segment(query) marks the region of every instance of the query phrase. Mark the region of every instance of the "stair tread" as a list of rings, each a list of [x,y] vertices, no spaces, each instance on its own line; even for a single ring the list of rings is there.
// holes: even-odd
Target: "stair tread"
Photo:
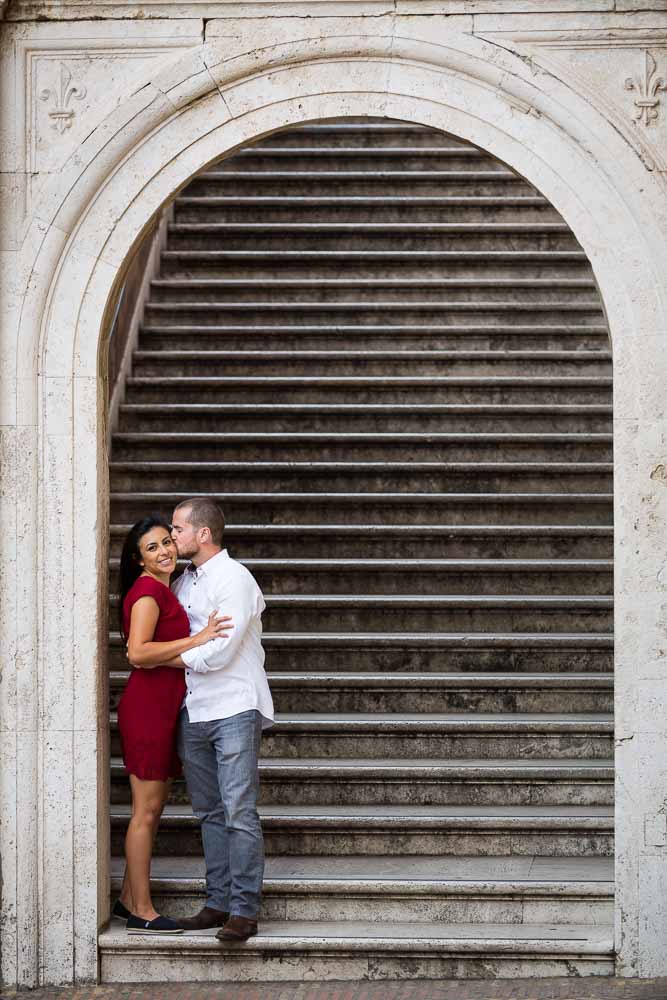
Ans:
[[[238,561],[250,569],[332,569],[339,568],[360,570],[388,568],[396,572],[406,572],[410,570],[435,571],[457,571],[481,569],[491,572],[516,571],[543,571],[548,568],[562,572],[587,569],[608,572],[613,568],[613,559],[511,559],[468,559],[458,558],[446,559],[370,558],[301,558],[281,557],[277,558],[242,558]],[[116,566],[120,560],[112,558],[108,564]],[[178,564],[188,565],[189,560],[183,559]]]
[[[499,180],[525,184],[525,181],[510,170],[486,170],[482,169],[462,170],[433,169],[427,170],[396,170],[386,169],[378,170],[373,168],[372,172],[368,170],[289,170],[276,169],[254,170],[250,169],[240,170],[208,171],[200,176],[201,180],[210,181],[251,180],[266,181],[275,179],[285,180],[290,179],[316,180],[365,179],[388,181],[401,179],[413,180],[417,179],[440,180],[454,179],[469,180]]]
[[[290,820],[324,820],[354,822],[393,821],[400,823],[411,821],[417,823],[421,821],[460,820],[464,823],[475,821],[511,821],[519,825],[523,822],[544,821],[558,825],[564,825],[573,820],[587,821],[613,829],[613,806],[521,806],[472,806],[368,805],[360,806],[346,804],[342,806],[328,805],[315,806],[287,805],[266,805],[258,807],[262,819]],[[194,818],[190,805],[169,803],[164,808],[163,819]],[[111,805],[111,817],[129,817],[132,809],[130,802]]]
[[[304,206],[377,205],[384,207],[388,205],[427,206],[496,206],[525,207],[544,206],[550,208],[550,203],[542,196],[472,196],[423,196],[413,195],[395,196],[351,195],[329,196],[306,196],[284,195],[255,196],[181,195],[176,198],[176,206],[198,206],[207,207],[221,205],[293,206],[297,208]]]
[[[566,503],[570,504],[597,502],[613,503],[613,494],[609,492],[563,493],[551,492],[481,492],[477,493],[443,492],[426,493],[412,492],[375,492],[371,494],[347,491],[333,493],[323,492],[283,492],[221,491],[199,490],[198,495],[212,497],[220,502],[242,503],[254,500],[285,501],[292,503],[311,503],[321,501],[349,502],[356,504],[371,499],[374,505],[385,503],[412,504],[453,503],[479,503],[488,502],[505,504],[546,503]],[[178,503],[184,498],[182,493],[160,490],[156,491],[134,490],[113,490],[111,494],[111,500],[129,499],[135,501],[143,499],[161,503]]]
[[[391,414],[426,413],[461,413],[468,414],[487,413],[497,415],[517,414],[534,415],[541,413],[557,415],[562,414],[612,414],[612,406],[605,404],[475,404],[466,403],[454,404],[428,404],[420,403],[410,404],[328,403],[259,403],[255,404],[241,403],[124,403],[119,407],[123,412],[140,414],[153,412],[182,413],[307,413],[384,413]]]
[[[601,312],[601,305],[598,299],[574,301],[540,301],[532,302],[520,301],[474,300],[470,301],[448,300],[407,300],[395,301],[387,300],[336,301],[327,300],[317,301],[268,301],[261,300],[253,301],[239,300],[203,301],[177,300],[165,302],[150,300],[146,306],[153,311],[205,311],[209,310],[226,311],[265,311],[308,312],[388,311],[392,313],[418,311],[433,312],[439,310],[447,312],[496,312],[509,311],[513,313],[528,312]]]
[[[314,631],[306,633],[292,632],[287,633],[263,632],[263,643],[270,646],[293,645],[360,646],[418,646],[488,648],[507,645],[531,648],[569,648],[576,647],[613,648],[613,634],[609,633],[476,633],[472,632],[460,633],[411,633],[399,632],[393,633],[343,632],[331,633]],[[125,644],[118,632],[109,634],[113,644],[120,645]]]
[[[407,287],[428,288],[432,287],[497,288],[527,287],[532,288],[574,287],[596,288],[595,281],[587,278],[461,278],[334,278],[209,278],[193,277],[181,278],[153,278],[150,285],[157,288],[196,288],[277,287],[298,288],[383,287],[400,288]],[[235,203],[237,199],[229,199]]]
[[[432,525],[336,524],[329,522],[325,524],[260,524],[226,523],[225,535],[240,533],[251,535],[273,534],[278,535],[317,535],[321,534],[338,535],[410,535],[461,535],[465,536],[488,535],[501,537],[510,536],[544,536],[559,535],[576,536],[582,535],[613,536],[613,527],[604,525],[542,525],[538,524],[518,525],[430,524]],[[110,535],[124,535],[130,530],[131,524],[110,524]]]
[[[325,594],[316,595],[302,594],[270,594],[265,596],[268,604],[305,604],[329,606],[362,604],[392,606],[402,606],[406,605],[428,607],[464,606],[521,607],[566,607],[570,606],[613,607],[613,597],[605,595],[469,595],[465,594],[425,595],[405,594],[401,595]]]
[[[550,735],[567,734],[586,734],[606,737],[613,734],[613,716],[609,713],[573,713],[568,715],[552,713],[526,714],[478,713],[375,713],[369,716],[361,714],[303,713],[276,713],[273,733],[313,732],[323,734],[384,734],[403,735],[428,733],[437,734],[517,735],[534,734]],[[110,720],[115,723],[117,719],[116,712],[110,712]]]
[[[343,882],[346,888],[365,887],[381,891],[383,886],[426,883],[428,887],[457,885],[462,888],[467,884],[470,888],[497,887],[504,890],[517,885],[523,892],[566,889],[568,883],[574,883],[583,894],[592,888],[598,894],[613,892],[614,874],[614,859],[604,857],[591,858],[518,856],[482,857],[478,856],[339,856],[267,857],[264,889],[269,891],[283,883],[290,885],[312,882],[317,884]],[[202,880],[205,873],[204,858],[171,856],[153,858],[151,869],[153,882],[160,880]],[[125,861],[123,857],[112,857],[111,865],[112,877],[117,880],[123,873]]]
[[[358,673],[313,671],[273,673],[269,671],[267,675],[273,687],[326,688],[440,688],[447,690],[453,688],[485,688],[569,689],[612,688],[614,683],[613,673],[524,674],[492,673],[399,673]],[[128,671],[112,671],[108,674],[112,682],[126,678]]]
[[[604,375],[548,376],[530,375],[506,376],[500,375],[486,376],[482,375],[466,376],[322,376],[300,376],[133,376],[127,379],[128,385],[190,385],[199,387],[206,385],[267,385],[271,386],[308,384],[319,385],[384,385],[391,386],[416,385],[447,386],[462,385],[502,386],[523,385],[578,387],[590,385],[611,386],[612,380],[610,376]]]
[[[371,222],[218,222],[174,222],[169,224],[169,231],[174,233],[197,232],[275,232],[279,233],[332,231],[337,232],[384,232],[388,231],[407,232],[473,232],[515,233],[530,232],[570,233],[569,227],[563,222],[532,221],[528,222],[486,222],[482,221],[441,223],[437,222],[397,222],[391,221]]]
[[[577,361],[586,362],[611,359],[611,352],[598,350],[556,351],[490,351],[482,350],[472,351],[408,350],[400,351],[400,358],[395,351],[346,350],[328,351],[306,350],[274,351],[255,350],[251,351],[240,350],[168,349],[147,350],[141,349],[133,353],[134,360],[181,360],[198,359],[204,363],[211,360],[347,360],[371,361],[380,360],[508,360],[534,360]]]
[[[266,145],[261,142],[238,150],[236,154],[248,158],[273,155],[290,156],[299,156],[303,155],[324,156],[385,155],[410,156],[419,155],[462,155],[476,158],[483,157],[491,158],[491,154],[472,146],[461,146],[457,145],[445,146],[436,145],[428,146],[375,146],[293,146]]]
[[[270,257],[272,259],[358,259],[362,258],[383,260],[400,258],[409,260],[424,259],[464,260],[541,261],[562,261],[588,262],[584,251],[575,249],[565,250],[506,250],[475,250],[467,249],[459,251],[437,250],[408,250],[402,249],[380,250],[322,250],[306,249],[288,250],[275,248],[277,250],[259,249],[224,250],[184,249],[164,249],[161,256],[167,260],[181,258],[191,259],[234,260],[243,258],[258,259]]]
[[[583,462],[548,461],[514,462],[485,462],[403,461],[250,461],[203,461],[169,460],[158,461],[146,460],[123,460],[110,461],[110,469],[142,469],[151,470],[185,468],[197,468],[201,470],[281,470],[292,469],[305,472],[323,470],[345,471],[386,470],[464,471],[469,470],[502,472],[506,471],[521,472],[541,470],[556,472],[611,472],[614,465],[610,462],[587,461]]]
[[[368,950],[422,952],[462,952],[490,951],[505,953],[539,953],[613,956],[613,925],[541,924],[447,924],[440,922],[403,923],[344,921],[262,921],[258,935],[233,948],[249,953],[272,949],[358,951]],[[128,936],[125,927],[116,923],[99,934],[98,941],[101,952],[144,953],[148,947],[151,955],[156,957],[163,953],[179,954],[189,950],[221,956],[221,944],[215,937],[215,929],[150,940],[150,948],[146,939],[139,935]]]
[[[426,432],[422,433],[400,432],[393,433],[377,432],[319,432],[297,431],[263,432],[187,432],[144,431],[140,432],[117,432],[112,436],[116,441],[134,441],[138,440],[164,442],[191,440],[195,441],[250,442],[298,441],[387,442],[451,442],[498,441],[502,443],[542,443],[575,442],[611,443],[612,434],[600,432],[548,432],[540,433],[490,432]]]
[[[368,774],[381,776],[400,777],[440,776],[444,778],[460,775],[482,775],[486,779],[509,776],[560,776],[564,777],[573,776],[586,779],[613,776],[613,761],[609,759],[523,758],[519,759],[467,758],[428,759],[412,758],[289,758],[271,757],[260,759],[260,769],[263,774],[272,774],[304,776],[315,775],[348,777]],[[111,757],[112,769],[119,772],[124,770],[122,757]]]

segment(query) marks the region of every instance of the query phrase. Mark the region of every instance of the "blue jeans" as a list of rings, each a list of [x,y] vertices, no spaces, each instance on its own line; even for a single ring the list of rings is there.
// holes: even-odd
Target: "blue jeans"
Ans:
[[[254,709],[225,719],[190,723],[186,707],[180,712],[178,745],[194,813],[200,821],[206,868],[207,905],[216,909],[256,920],[260,907],[264,867],[263,837],[257,809],[257,800],[259,788],[258,757],[262,726],[261,714]]]

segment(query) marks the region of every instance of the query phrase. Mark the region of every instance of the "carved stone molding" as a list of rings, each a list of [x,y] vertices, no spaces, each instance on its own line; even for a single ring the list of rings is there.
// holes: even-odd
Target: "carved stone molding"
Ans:
[[[530,31],[479,31],[480,36],[515,51],[524,58],[529,58],[536,71],[546,70],[567,84],[612,123],[634,149],[648,170],[667,173],[667,116],[660,114],[660,94],[667,89],[667,81],[658,75],[658,65],[667,65],[667,27],[629,31],[572,30]],[[628,93],[634,94],[634,101],[628,101]]]
[[[20,219],[26,217],[46,176],[59,171],[70,154],[98,122],[105,118],[149,72],[149,67],[172,59],[202,41],[203,27],[200,19],[184,19],[149,23],[113,22],[42,23],[26,26],[6,23],[0,77],[6,94],[13,91],[12,109],[0,126],[0,162],[2,170],[22,178],[21,193],[12,206],[12,212]]]
[[[73,100],[82,101],[86,95],[86,88],[82,85],[73,83],[71,72],[65,63],[61,63],[58,83],[51,88],[43,88],[39,94],[39,99],[52,104],[52,109],[47,113],[52,122],[52,127],[62,135],[67,130],[71,128],[75,114],[72,104]]]
[[[635,110],[635,121],[650,127],[658,120],[659,115],[660,99],[659,94],[667,90],[667,83],[664,78],[657,75],[657,63],[648,50],[644,54],[644,62],[643,73],[625,79],[625,90],[636,92],[640,95],[634,98]]]

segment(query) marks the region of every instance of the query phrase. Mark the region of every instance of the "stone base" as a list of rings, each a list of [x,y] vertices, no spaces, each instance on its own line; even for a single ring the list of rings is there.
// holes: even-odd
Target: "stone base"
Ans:
[[[609,976],[614,974],[613,933],[611,926],[551,925],[472,925],[420,924],[418,929],[412,924],[390,924],[315,922],[263,922],[260,935],[241,945],[221,945],[212,930],[170,938],[130,936],[118,921],[100,934],[101,982],[204,982],[438,979],[482,979],[596,975]]]

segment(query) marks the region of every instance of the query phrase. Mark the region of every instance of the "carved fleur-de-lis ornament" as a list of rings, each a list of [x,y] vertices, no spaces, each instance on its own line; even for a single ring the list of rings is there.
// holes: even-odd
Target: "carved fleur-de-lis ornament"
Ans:
[[[60,65],[59,91],[54,88],[46,88],[42,89],[39,96],[42,101],[52,100],[54,104],[53,110],[49,111],[49,117],[52,121],[52,128],[58,131],[62,135],[66,130],[71,128],[75,113],[70,105],[73,100],[82,100],[86,95],[86,88],[80,84],[73,84],[71,73],[64,63]]]
[[[648,126],[652,125],[658,118],[660,101],[659,93],[667,90],[667,83],[663,77],[657,75],[657,66],[655,60],[648,51],[644,51],[645,58],[643,76],[630,77],[625,80],[625,90],[638,92],[639,96],[634,98],[635,110],[634,120]]]

